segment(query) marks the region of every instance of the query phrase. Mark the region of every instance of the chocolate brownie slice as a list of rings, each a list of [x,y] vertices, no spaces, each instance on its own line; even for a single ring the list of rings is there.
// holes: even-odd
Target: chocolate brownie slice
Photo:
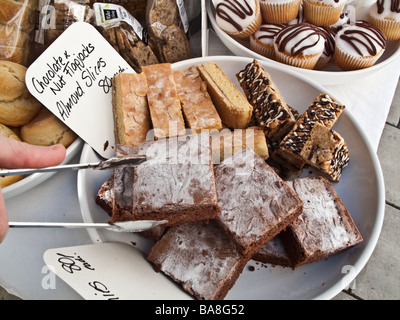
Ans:
[[[304,203],[303,212],[285,231],[281,233],[285,248],[292,260],[292,267],[294,268],[304,264],[315,262],[341,252],[360,243],[363,239],[349,212],[333,187],[331,182],[325,178],[321,177],[308,177],[287,182]]]
[[[213,220],[208,223],[201,221],[184,225],[172,227],[166,233],[153,247],[147,258],[154,266],[156,271],[161,271],[183,287],[182,288],[199,300],[220,300],[224,298],[228,292],[233,286],[249,259],[241,255],[229,237]]]
[[[302,202],[268,164],[250,148],[244,148],[232,157],[225,160],[215,168],[215,178],[217,189],[218,203],[221,208],[221,215],[218,221],[223,228],[230,236],[242,254],[251,256],[270,240],[297,218],[302,211]]]

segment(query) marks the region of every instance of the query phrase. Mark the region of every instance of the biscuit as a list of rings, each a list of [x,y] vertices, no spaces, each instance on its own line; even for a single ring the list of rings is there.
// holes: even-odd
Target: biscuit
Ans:
[[[41,108],[41,103],[32,96],[28,90],[25,83],[25,76],[27,68],[19,64],[8,61],[0,61],[0,123],[8,126],[12,126],[16,127],[24,125],[34,118]]]

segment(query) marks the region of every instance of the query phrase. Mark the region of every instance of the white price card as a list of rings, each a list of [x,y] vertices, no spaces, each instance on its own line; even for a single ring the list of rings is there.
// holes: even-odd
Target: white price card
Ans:
[[[44,260],[50,271],[51,270],[86,300],[168,300],[173,299],[190,300],[193,298],[187,294],[176,284],[161,273],[155,272],[152,265],[148,262],[140,251],[131,245],[120,243],[103,243],[82,246],[53,249],[47,250],[44,254]]]
[[[73,23],[28,69],[26,76],[26,83],[29,90],[36,98],[104,158],[114,157],[115,149],[114,126],[112,107],[112,80],[115,75],[122,72],[134,72],[130,66],[96,29],[92,25],[82,22]]]

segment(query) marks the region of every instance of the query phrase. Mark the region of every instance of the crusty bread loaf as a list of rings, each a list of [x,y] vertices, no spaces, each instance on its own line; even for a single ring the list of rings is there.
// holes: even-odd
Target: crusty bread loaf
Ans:
[[[77,136],[74,132],[45,107],[42,107],[37,116],[28,123],[21,127],[21,140],[30,144],[44,146],[48,146],[58,144],[62,144],[67,148],[76,140]]]
[[[210,95],[215,105],[224,125],[225,125],[232,129],[243,129],[247,127],[250,122],[252,116],[253,108],[235,85],[230,80],[220,68],[218,65],[212,62],[207,63],[197,66],[202,77],[205,81]]]
[[[174,77],[179,98],[181,102],[184,116],[187,124],[194,133],[200,133],[201,129],[206,129],[213,130],[211,129],[222,130],[222,124],[221,119],[207,91],[207,87],[199,73],[197,67],[193,66],[183,71],[174,71]]]
[[[31,95],[26,86],[25,81],[25,76],[27,68],[21,65],[8,61],[0,61],[0,123],[10,126],[18,127],[27,123],[38,113],[41,107],[41,103]]]
[[[145,141],[148,133],[151,127],[151,121],[147,101],[147,92],[148,90],[146,76],[143,74],[122,73],[114,77],[113,86],[113,110],[115,126],[115,139],[117,144],[128,145],[137,145]]]
[[[23,179],[24,177],[25,176],[17,175],[19,176],[14,176],[0,177],[0,188],[4,188],[13,184]],[[12,139],[17,141],[21,141],[19,137],[15,134],[13,130],[4,125],[0,124],[0,136],[4,136]]]

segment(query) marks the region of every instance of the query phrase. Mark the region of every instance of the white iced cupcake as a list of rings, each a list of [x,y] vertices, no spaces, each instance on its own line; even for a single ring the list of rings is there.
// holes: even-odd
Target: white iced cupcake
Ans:
[[[382,55],[386,47],[386,39],[381,30],[364,21],[358,21],[353,25],[349,25],[339,30],[335,38],[335,48],[334,59],[337,66],[343,70],[354,70],[366,68],[373,66]]]
[[[292,20],[295,19],[298,13],[300,4],[301,4],[301,0],[259,0],[263,17],[265,22],[269,23],[278,24],[287,23]]]
[[[286,26],[283,24],[263,24],[255,33],[255,34],[250,37],[250,48],[255,52],[266,57],[271,59],[275,59],[274,38],[277,33]]]
[[[283,63],[301,68],[309,69],[313,69],[318,61],[324,50],[325,46],[325,35],[319,27],[306,23],[301,23],[303,24],[290,25],[281,30],[275,37],[274,44],[276,60]]]
[[[370,23],[381,30],[385,35],[388,40],[400,40],[400,2],[395,0],[379,0],[371,6],[369,13],[369,19]]]
[[[303,0],[304,12],[305,17],[307,22],[319,26],[329,26],[335,24],[339,19],[347,0]]]
[[[329,26],[332,30],[337,31],[341,29],[343,27],[350,24],[356,22],[353,20],[352,22],[352,17],[353,19],[356,18],[351,16],[351,11],[345,7],[342,12],[340,16],[338,21],[334,24]]]
[[[237,0],[233,1],[229,0],[216,1],[216,22],[220,28],[228,34],[235,37],[242,38],[247,38],[254,34],[260,26],[262,22],[262,18],[259,1],[257,0]]]
[[[304,11],[303,6],[304,5],[300,4],[297,16],[292,20],[287,23],[287,24],[291,25],[298,24],[306,22],[304,15]]]
[[[325,43],[323,52],[320,57],[315,67],[316,70],[321,70],[327,67],[332,60],[333,60],[335,47],[335,33],[332,29],[325,27],[320,27],[325,35]]]

